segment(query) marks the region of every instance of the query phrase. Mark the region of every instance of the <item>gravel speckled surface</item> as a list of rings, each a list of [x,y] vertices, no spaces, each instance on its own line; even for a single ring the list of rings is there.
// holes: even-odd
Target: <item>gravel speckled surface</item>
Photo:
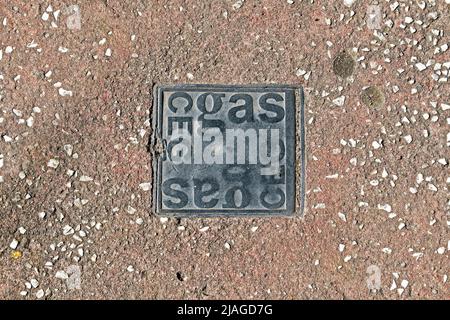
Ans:
[[[215,299],[223,298],[274,299],[322,298],[345,299],[449,299],[450,201],[450,86],[450,0],[378,1],[381,17],[373,17],[368,10],[369,1],[268,0],[156,1],[80,0],[76,1],[2,0],[0,7],[0,299],[158,298]],[[204,83],[241,84],[288,83],[305,87],[307,132],[307,210],[304,218],[163,219],[151,214],[151,163],[149,147],[152,88],[155,83]]]

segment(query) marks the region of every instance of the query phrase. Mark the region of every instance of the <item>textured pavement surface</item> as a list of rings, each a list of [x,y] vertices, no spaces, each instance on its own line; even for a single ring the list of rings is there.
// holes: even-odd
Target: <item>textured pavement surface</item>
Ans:
[[[328,298],[339,299],[449,299],[450,207],[450,89],[448,81],[450,66],[450,0],[377,1],[382,16],[372,16],[367,7],[376,1],[267,0],[157,1],[80,0],[76,1],[0,0],[0,299],[67,299],[150,298],[222,299],[231,298],[268,299]],[[304,218],[161,219],[151,214],[151,174],[149,145],[152,87],[156,83],[202,83],[243,84],[284,83],[305,86],[307,132],[307,209]]]

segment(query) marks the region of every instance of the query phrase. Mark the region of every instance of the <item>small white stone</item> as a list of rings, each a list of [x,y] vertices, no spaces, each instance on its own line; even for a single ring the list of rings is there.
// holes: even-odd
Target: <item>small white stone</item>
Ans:
[[[344,0],[344,5],[348,7],[351,7],[352,5],[356,0]]]
[[[135,269],[134,268],[132,265],[130,265],[127,267],[127,271],[130,272],[134,272]]]
[[[408,142],[408,144],[412,142],[412,136],[411,135],[407,135],[403,137],[406,142],[407,144]]]
[[[426,2],[425,1],[421,1],[417,3],[419,4],[417,5],[421,8],[420,9],[424,10],[426,7]]]
[[[441,255],[444,254],[445,250],[445,247],[440,247],[437,249],[437,253]]]
[[[63,146],[64,149],[67,154],[67,155],[72,156],[73,150],[73,146],[71,144],[67,144]]]
[[[41,17],[43,21],[47,21],[49,18],[49,14],[46,12],[44,12]]]
[[[35,279],[31,279],[30,282],[33,288],[37,288],[39,286],[39,282]]]
[[[307,80],[309,80],[310,74],[311,76],[311,71],[307,72],[304,76],[304,79]]]
[[[232,6],[233,10],[237,10],[242,7],[242,4],[243,6],[245,0],[237,0]]]
[[[109,48],[107,48],[105,52],[105,56],[110,57],[111,57],[112,53],[112,50]]]
[[[378,209],[383,210],[389,213],[392,211],[392,207],[388,204],[382,204],[384,205],[378,204]]]
[[[80,181],[83,182],[89,182],[93,181],[93,178],[90,177],[85,175],[83,175],[80,177]]]
[[[167,223],[169,219],[165,217],[161,217],[160,220],[160,222],[164,224]]]
[[[419,260],[423,255],[423,253],[419,252],[417,252],[411,255],[415,258],[417,259],[415,260]]]
[[[372,142],[372,146],[374,149],[378,149],[382,147],[382,144],[378,143],[380,142],[374,141]]]
[[[345,222],[347,222],[346,215],[344,213],[340,212],[338,212],[338,215],[341,220]]]
[[[59,166],[59,160],[55,159],[50,159],[47,164],[47,166],[55,169]]]
[[[301,76],[305,75],[307,71],[302,69],[298,69],[296,72],[296,76],[300,77]]]
[[[395,290],[397,287],[395,280],[393,278],[393,281],[390,288],[391,291]]]
[[[34,119],[33,117],[29,117],[28,119],[27,117],[26,123],[28,127],[32,127],[34,123]]]
[[[151,182],[147,182],[139,184],[139,187],[144,191],[149,191],[151,188]]]
[[[409,283],[408,280],[405,279],[401,281],[401,285],[404,289],[405,288],[407,287]]]
[[[39,211],[38,216],[40,219],[44,219],[46,215],[46,213],[44,212],[40,212]]]
[[[191,73],[187,73],[187,77],[189,80],[193,80],[194,79],[194,75]]]
[[[210,228],[207,226],[204,227],[199,229],[200,232],[205,232]]]
[[[61,270],[59,271],[57,271],[55,275],[55,277],[59,279],[64,280],[68,279],[68,275],[65,271]]]
[[[418,70],[421,71],[425,70],[427,68],[426,65],[425,65],[422,63],[416,63],[415,65]]]
[[[44,290],[40,289],[36,294],[36,297],[39,299],[43,298],[45,293]]]
[[[63,234],[66,235],[74,234],[74,230],[71,226],[67,225],[66,224],[63,228]]]
[[[18,245],[18,241],[15,239],[13,239],[9,246],[10,246],[10,248],[14,250],[16,249]]]
[[[416,182],[417,184],[421,184],[424,180],[423,174],[422,173],[418,173],[420,174],[417,174],[416,178]]]
[[[441,103],[441,107],[443,111],[445,111],[450,110],[450,104]]]
[[[22,115],[23,115],[21,111],[17,109],[14,109],[12,110],[15,116],[16,115],[18,117],[22,117]]]
[[[72,91],[68,90],[63,89],[65,88],[60,87],[58,90],[59,95],[65,97],[65,96],[69,96],[72,97],[73,95]]]
[[[341,96],[337,98],[336,98],[332,101],[333,103],[334,104],[340,107],[342,107],[344,105],[345,101],[345,96]]]

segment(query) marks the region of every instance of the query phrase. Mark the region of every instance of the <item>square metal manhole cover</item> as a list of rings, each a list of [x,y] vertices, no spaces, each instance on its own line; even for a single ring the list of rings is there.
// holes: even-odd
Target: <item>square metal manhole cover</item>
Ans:
[[[279,216],[302,215],[304,206],[305,155],[304,130],[303,92],[301,87],[278,85],[247,86],[221,85],[184,85],[158,86],[154,87],[154,105],[152,147],[153,155],[153,206],[156,213],[163,216],[190,217],[272,215]]]

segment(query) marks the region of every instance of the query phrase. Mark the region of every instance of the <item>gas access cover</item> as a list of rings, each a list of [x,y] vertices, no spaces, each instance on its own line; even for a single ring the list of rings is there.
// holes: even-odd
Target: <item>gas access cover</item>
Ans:
[[[154,116],[152,141],[154,182],[153,189],[153,207],[157,215],[172,217],[251,216],[298,216],[303,214],[305,203],[305,143],[303,91],[301,87],[285,85],[155,85],[154,90]]]

